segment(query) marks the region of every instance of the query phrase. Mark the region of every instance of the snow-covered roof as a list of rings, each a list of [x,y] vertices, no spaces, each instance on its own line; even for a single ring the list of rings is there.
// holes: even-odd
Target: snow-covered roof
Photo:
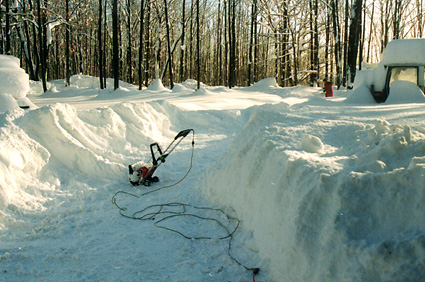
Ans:
[[[397,40],[394,40],[388,43],[384,52],[383,57],[382,63],[386,65],[403,64],[425,64],[425,39],[401,39]]]

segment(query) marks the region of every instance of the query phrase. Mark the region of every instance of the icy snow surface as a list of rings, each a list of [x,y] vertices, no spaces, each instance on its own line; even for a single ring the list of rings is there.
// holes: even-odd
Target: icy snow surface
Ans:
[[[110,199],[119,191],[140,195],[159,187],[173,184],[182,178],[189,168],[191,152],[190,137],[185,139],[155,174],[162,180],[149,188],[131,186],[127,178],[127,165],[136,161],[149,159],[149,144],[154,141],[165,147],[180,129],[193,128],[196,134],[193,167],[187,178],[176,186],[137,198],[124,193],[117,195],[117,202],[130,214],[152,205],[171,203],[184,203],[199,207],[221,208],[230,216],[239,218],[241,223],[232,241],[231,254],[247,267],[261,267],[255,281],[417,281],[425,276],[425,155],[424,104],[414,100],[404,103],[402,99],[386,104],[376,104],[365,95],[351,98],[351,92],[335,91],[335,98],[325,98],[320,88],[303,87],[279,88],[272,78],[247,88],[203,87],[195,92],[196,83],[188,81],[170,90],[157,81],[149,88],[138,91],[136,87],[124,83],[118,91],[99,90],[96,78],[79,75],[72,78],[71,86],[65,87],[62,80],[49,82],[49,92],[41,94],[39,84],[31,82],[28,97],[39,108],[28,110],[12,109],[0,114],[0,170],[3,176],[0,180],[0,281],[252,281],[252,273],[234,262],[227,254],[229,240],[219,240],[224,231],[215,222],[177,217],[161,223],[192,238],[203,236],[214,238],[207,240],[186,239],[174,232],[156,228],[153,221],[139,221],[122,217]],[[222,214],[187,207],[195,215],[214,217],[230,229],[235,227],[231,219]]]

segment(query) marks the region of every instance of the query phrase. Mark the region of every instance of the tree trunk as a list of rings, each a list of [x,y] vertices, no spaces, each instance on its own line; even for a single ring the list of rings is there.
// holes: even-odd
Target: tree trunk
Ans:
[[[4,38],[3,30],[2,25],[3,27],[3,23],[2,16],[3,18],[3,14],[0,10],[0,54],[4,54],[4,41],[3,36]]]
[[[318,48],[319,44],[318,39],[318,5],[317,0],[310,0],[310,37],[310,72],[311,70],[310,79],[310,85],[315,85],[317,81],[318,75]]]
[[[329,61],[330,53],[329,55],[330,37],[330,12],[329,5],[330,7],[330,2],[329,0],[326,4],[326,18],[325,37],[325,77],[324,75],[325,80],[329,80]]]
[[[362,0],[354,0],[352,9],[353,13],[351,19],[349,39],[348,48],[348,58],[349,78],[348,83],[353,84],[356,73],[357,59],[359,43],[361,29],[362,9]]]
[[[417,37],[420,38],[423,36],[423,1],[421,0],[416,0],[417,12],[417,27],[418,31],[417,33]]]
[[[400,23],[402,18],[403,4],[401,0],[395,0],[394,14],[393,17],[393,39],[400,39]]]
[[[254,33],[254,46],[253,65],[253,81],[254,83],[258,81],[258,69],[257,65],[258,51],[258,32],[257,23],[258,9],[257,0],[255,0],[255,14]]]
[[[44,13],[41,8],[41,0],[37,0],[38,23],[39,44],[41,73],[41,74],[43,89],[44,93],[45,92],[47,91],[46,72],[46,56],[45,58],[46,53],[45,50],[47,47],[44,40],[45,38],[44,34],[45,34],[44,25],[45,27],[45,18]]]
[[[365,29],[366,17],[366,7],[364,6],[362,6],[363,15],[363,19],[361,24],[360,25],[360,29],[359,36],[361,32],[361,38],[359,41],[359,54],[358,67],[360,71],[362,68],[362,64],[364,57],[364,47],[365,37],[365,33],[366,27]],[[364,3],[361,5],[365,5],[365,3]]]
[[[184,76],[185,64],[184,65],[185,38],[185,0],[183,0],[182,7],[182,31],[181,44],[180,63],[180,82],[183,82],[184,80]]]
[[[289,32],[290,34],[289,28],[288,5],[288,1],[286,0],[283,3],[283,23],[282,44],[281,77],[281,86],[284,86],[293,85],[293,81],[291,75],[291,66],[289,50]],[[316,28],[317,26],[317,20],[316,22]]]
[[[248,56],[248,74],[247,85],[250,86],[252,81],[251,82],[252,70],[252,64],[254,37],[254,29],[256,13],[256,0],[253,0],[251,7],[251,17],[250,36],[250,40]]]
[[[107,75],[106,71],[107,59],[107,55],[106,50],[107,50],[106,46],[107,38],[107,1],[109,0],[104,0],[105,2],[104,6],[105,8],[103,12],[104,12],[103,19],[104,30],[103,43],[104,56],[103,57],[103,70],[104,78],[103,76],[104,81],[105,82],[103,82],[105,90],[107,87]]]
[[[236,40],[235,21],[236,11],[235,13],[236,7],[236,2],[235,0],[231,0],[228,4],[228,11],[229,9],[228,15],[229,21],[228,19],[229,29],[229,78],[228,85],[229,83],[229,88],[232,88],[235,84],[235,69],[236,57],[235,59],[236,51]]]
[[[6,16],[6,27],[5,25],[6,31],[5,29],[6,39],[5,54],[8,55],[10,55],[11,48],[10,35],[10,13],[9,0],[5,0]],[[39,1],[41,0],[37,0]]]
[[[118,89],[119,87],[119,49],[118,32],[119,34],[118,25],[118,0],[113,0],[113,8],[112,12],[113,24],[113,66],[114,86],[114,90]]]
[[[227,16],[228,14],[228,5],[229,5],[228,1],[224,1],[224,10],[223,8],[224,14],[224,61],[224,72],[223,77],[224,75],[224,80],[227,81],[227,86],[228,84],[228,70],[229,62],[228,64],[229,59],[229,55],[228,57],[229,51],[229,37],[228,23],[229,17]]]
[[[70,35],[69,28],[70,30],[69,15],[69,0],[66,0],[66,4],[65,19],[66,23],[65,28],[65,54],[65,72],[66,82],[66,86],[70,86],[70,57],[69,59],[70,53]]]
[[[345,2],[345,16],[344,35],[344,45],[343,54],[344,52],[343,59],[343,80],[342,82],[344,86],[346,86],[348,70],[348,40],[349,33],[348,31],[349,23],[349,19],[350,9],[349,11],[350,2],[351,1],[347,0]]]
[[[197,89],[200,89],[200,17],[199,1],[201,0],[196,0],[196,23],[197,35],[196,33],[197,38],[196,42],[197,56]]]
[[[142,90],[143,80],[142,74],[143,74],[142,66],[143,60],[143,41],[144,21],[144,0],[141,1],[140,21],[140,31],[139,36],[140,34],[139,43],[139,53],[138,64],[138,68],[139,74],[138,72],[139,84],[139,90]]]
[[[127,76],[127,82],[131,84],[132,82],[133,84],[132,61],[132,43],[131,24],[131,6],[132,2],[131,0],[127,0],[127,38],[128,42],[127,51],[127,69],[128,67]]]
[[[99,54],[98,59],[99,71],[100,89],[104,89],[104,82],[103,75],[104,77],[103,70],[103,60],[102,39],[102,18],[103,14],[102,7],[102,0],[99,0],[99,7],[98,28],[98,50]],[[69,0],[66,1],[67,9],[67,22],[68,20],[68,2]],[[69,41],[68,36],[69,36],[67,33],[67,38]],[[67,46],[67,50],[69,48],[68,44]],[[67,59],[69,55],[70,54],[68,54]]]
[[[216,76],[214,81],[216,85],[220,85],[221,81],[221,66],[222,68],[221,59],[222,54],[221,47],[221,16],[222,18],[221,9],[221,0],[218,1],[217,16],[217,31],[216,35],[217,37],[215,59],[216,64],[215,67],[215,72]]]
[[[173,79],[172,60],[170,37],[169,26],[168,15],[167,0],[164,0],[165,16],[166,25],[167,41],[168,59],[168,64],[170,80],[170,87],[172,90],[174,86]]]
[[[149,84],[149,64],[150,52],[151,48],[149,27],[150,23],[150,17],[151,5],[149,0],[147,0],[146,6],[147,10],[146,17],[147,17],[146,22],[145,46],[146,50],[145,65],[145,71],[144,69],[145,75],[145,86],[147,87]]]
[[[342,71],[341,62],[341,42],[340,38],[341,38],[339,25],[338,16],[338,7],[336,1],[337,0],[331,0],[332,12],[333,29],[335,45],[335,57],[336,71],[337,75],[336,82],[338,89],[340,86],[342,81],[342,77],[341,69]]]
[[[374,11],[375,9],[375,2],[372,2],[372,7],[370,23],[370,30],[373,30]],[[371,45],[372,36],[369,36],[368,46],[367,53],[367,62],[370,62]]]
[[[34,68],[31,54],[30,45],[31,45],[27,21],[23,21],[23,32],[22,30],[18,32],[22,37],[23,48],[24,50],[25,55],[28,68],[28,72],[30,80],[36,80],[36,76],[34,72]],[[24,2],[22,6],[22,11],[24,15],[26,12],[26,3]],[[21,28],[20,25],[19,23],[18,28]],[[1,23],[0,21],[0,25],[1,27]]]

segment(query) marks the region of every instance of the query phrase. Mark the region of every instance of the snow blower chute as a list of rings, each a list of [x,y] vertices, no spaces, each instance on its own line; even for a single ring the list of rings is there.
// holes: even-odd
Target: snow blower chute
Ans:
[[[159,178],[153,175],[156,170],[165,160],[169,155],[176,147],[192,130],[193,133],[193,129],[187,129],[181,131],[175,136],[173,140],[163,152],[158,143],[154,143],[150,144],[151,158],[147,163],[140,161],[133,164],[129,165],[129,179],[131,184],[135,185],[141,185],[150,186],[154,182],[158,182]],[[192,141],[192,146],[194,145],[194,141]]]

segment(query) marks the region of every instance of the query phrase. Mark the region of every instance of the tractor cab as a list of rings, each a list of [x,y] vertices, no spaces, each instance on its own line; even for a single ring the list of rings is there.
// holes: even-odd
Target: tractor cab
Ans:
[[[397,64],[399,65],[390,65],[386,66],[387,71],[386,74],[386,80],[384,90],[387,98],[390,93],[391,84],[396,81],[406,81],[411,82],[418,85],[420,89],[424,92],[424,65],[414,64],[407,64],[403,65]]]

